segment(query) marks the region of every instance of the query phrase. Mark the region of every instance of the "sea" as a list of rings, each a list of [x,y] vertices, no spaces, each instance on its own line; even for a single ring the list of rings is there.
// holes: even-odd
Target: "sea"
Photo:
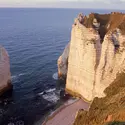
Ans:
[[[71,34],[71,29],[75,18],[79,13],[88,14],[92,12],[101,13],[106,13],[114,11],[118,11],[120,10],[86,9],[71,9],[37,8],[0,8],[0,45],[4,46],[8,52],[10,59],[11,70],[13,89],[10,93],[0,97],[0,125],[41,125],[43,121],[49,113],[53,112],[57,107],[66,101],[60,97],[60,92],[65,86],[65,81],[58,80],[57,67],[57,61],[59,57],[70,40]],[[125,12],[125,11],[121,10],[121,12]]]

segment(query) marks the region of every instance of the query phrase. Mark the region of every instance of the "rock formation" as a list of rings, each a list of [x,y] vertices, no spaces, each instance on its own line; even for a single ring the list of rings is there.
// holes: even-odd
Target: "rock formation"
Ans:
[[[59,58],[57,64],[58,62],[58,77],[61,78],[66,78],[68,66],[68,62],[69,50],[70,44],[69,42],[65,49],[63,53]]]
[[[62,55],[59,59],[58,62],[58,67],[59,75],[60,77],[63,73],[66,77],[67,74],[66,87],[66,91],[74,96],[77,96],[82,98],[88,101],[92,101],[95,97],[99,97],[99,98],[107,96],[105,95],[107,94],[103,91],[116,79],[118,73],[123,73],[125,70],[125,16],[124,14],[115,12],[115,13],[100,15],[101,14],[92,13],[87,16],[84,16],[81,14],[76,18],[72,28],[71,38],[70,45],[69,49],[67,47]]]
[[[11,82],[10,67],[9,57],[7,51],[5,49],[5,47],[4,49],[1,45],[0,48],[0,95],[1,95],[8,90],[12,88]]]

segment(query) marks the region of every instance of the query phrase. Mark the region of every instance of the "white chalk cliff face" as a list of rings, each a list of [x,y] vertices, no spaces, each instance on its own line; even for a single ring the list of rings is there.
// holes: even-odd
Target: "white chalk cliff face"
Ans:
[[[125,71],[125,35],[122,35],[116,28],[116,32],[114,33],[112,32],[106,35],[103,42],[102,46],[102,50],[101,55],[100,62],[96,70],[95,88],[95,91],[94,96],[97,97],[102,97],[104,94],[105,96],[104,92],[105,88],[106,88],[117,78],[117,74],[121,73]],[[119,46],[118,51],[115,46],[119,45],[117,46]]]
[[[70,46],[70,49],[68,63],[68,70],[67,77],[66,88],[69,92],[72,91],[73,93],[77,93],[81,95],[84,98],[88,100],[91,100],[93,97],[94,88],[95,80],[95,71],[96,67],[99,62],[101,46],[100,42],[100,38],[98,34],[99,33],[93,32],[95,31],[91,28],[87,28],[78,22],[77,23],[77,24],[73,26],[72,31]]]
[[[7,51],[5,49],[5,47],[4,49],[1,45],[0,48],[0,95],[4,93],[6,91],[12,87],[11,84],[11,79],[10,70],[10,66],[9,57]]]
[[[59,58],[60,62],[64,62],[63,65],[64,70],[63,70],[65,74],[67,73],[66,87],[66,91],[71,94],[75,96],[79,96],[88,101],[92,101],[95,97],[104,97],[105,95],[104,91],[116,78],[118,73],[125,72],[125,35],[122,34],[120,29],[116,27],[105,35],[103,41],[102,45],[99,33],[93,28],[88,28],[82,24],[77,20],[76,20],[74,25],[73,25],[70,44],[68,60],[67,67],[65,61],[67,58],[62,59],[61,57]],[[58,73],[61,74],[61,71]],[[67,72],[67,68],[68,66],[68,70]]]

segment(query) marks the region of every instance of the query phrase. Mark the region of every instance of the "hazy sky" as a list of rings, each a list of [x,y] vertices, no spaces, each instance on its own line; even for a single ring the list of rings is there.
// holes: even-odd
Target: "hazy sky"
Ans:
[[[119,9],[125,9],[125,0],[0,0],[0,7],[49,7],[54,8],[52,7],[61,8],[104,8]]]

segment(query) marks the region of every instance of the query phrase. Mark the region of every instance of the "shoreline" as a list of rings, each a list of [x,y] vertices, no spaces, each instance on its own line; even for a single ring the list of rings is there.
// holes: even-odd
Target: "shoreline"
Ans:
[[[79,100],[80,99],[77,99],[73,102],[69,103],[67,102],[71,100],[70,98],[69,100],[60,106],[56,109],[54,110],[56,111],[51,112],[50,115],[47,116],[47,117],[42,124],[42,125],[46,125],[46,122],[50,120],[56,115],[60,112],[65,108],[71,105]]]
[[[50,125],[48,124],[56,125],[56,124],[55,122],[59,120],[60,124],[62,119],[63,120],[68,117],[65,116],[70,112],[72,113],[70,114],[72,114],[74,119],[71,118],[73,117],[70,117],[71,115],[68,115],[69,118],[67,119],[69,123],[71,119],[71,121],[76,119],[74,118],[76,115],[77,111],[81,109],[88,110],[89,108],[89,103],[86,102],[80,99],[75,99],[74,101],[70,99],[71,100],[69,100],[61,106],[58,108],[47,117],[42,124],[43,125]],[[67,111],[65,110],[69,110],[69,112],[65,113],[63,113]],[[76,107],[74,108],[73,109],[72,111],[72,106],[73,107]],[[60,118],[61,115],[62,118]],[[60,119],[58,119],[59,116]]]

